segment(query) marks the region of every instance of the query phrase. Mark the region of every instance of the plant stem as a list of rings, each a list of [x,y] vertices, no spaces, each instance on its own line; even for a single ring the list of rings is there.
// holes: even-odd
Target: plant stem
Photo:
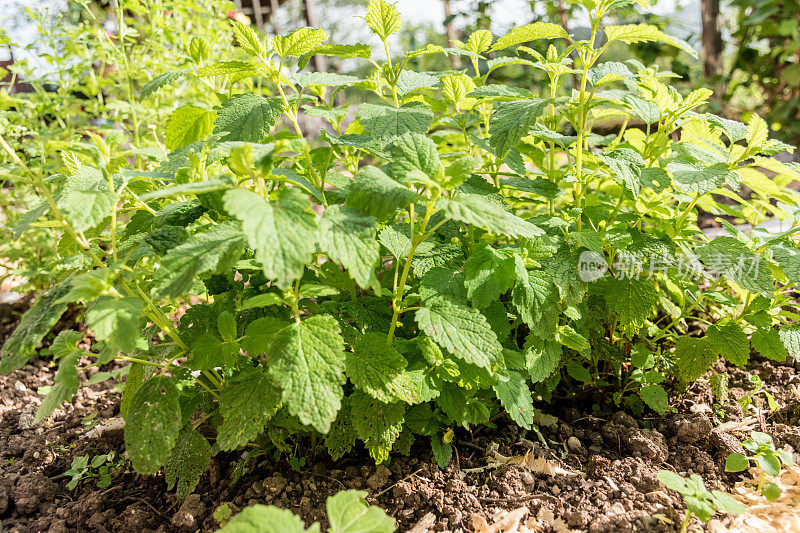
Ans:
[[[680,533],[686,533],[688,526],[688,524],[692,516],[692,512],[687,509],[687,513],[685,518],[681,526]]]

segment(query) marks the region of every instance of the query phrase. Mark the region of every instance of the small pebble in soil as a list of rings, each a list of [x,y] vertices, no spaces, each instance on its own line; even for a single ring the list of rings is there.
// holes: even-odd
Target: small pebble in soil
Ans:
[[[575,451],[579,450],[582,446],[582,445],[579,439],[573,436],[571,436],[567,441],[567,446],[568,446],[570,450]]]

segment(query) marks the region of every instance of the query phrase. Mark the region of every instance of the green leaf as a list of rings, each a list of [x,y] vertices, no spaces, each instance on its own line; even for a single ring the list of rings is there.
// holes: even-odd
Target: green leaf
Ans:
[[[172,378],[164,376],[150,378],[141,385],[132,398],[126,420],[125,435],[125,446],[135,471],[142,474],[151,475],[157,473],[170,457],[175,446],[181,427],[181,412],[178,392]]]
[[[245,24],[235,20],[231,20],[230,24],[239,45],[248,55],[255,56],[264,55],[266,51],[265,43],[258,34],[255,28],[248,24]]]
[[[604,282],[605,288],[604,297],[609,308],[619,319],[619,324],[622,331],[627,334],[634,335],[639,332],[648,317],[653,311],[658,301],[658,294],[651,280],[606,278]]]
[[[391,344],[387,343],[386,335],[368,331],[355,346],[352,353],[347,354],[345,364],[345,370],[353,385],[381,402],[389,403],[401,400],[411,404],[415,403],[419,395],[416,385],[411,378],[405,371],[408,364],[406,360]]]
[[[451,464],[453,449],[451,445],[443,441],[443,437],[439,432],[431,436],[431,444],[434,457],[438,465],[441,469],[445,469]]]
[[[205,232],[193,235],[184,243],[169,250],[161,260],[161,266],[156,274],[157,286],[154,293],[159,297],[177,297],[188,293],[192,288],[196,277],[201,274],[220,272],[234,264],[244,252],[245,239],[240,224],[233,222],[224,222],[214,226]]]
[[[191,345],[192,350],[188,362],[188,366],[193,370],[208,370],[217,367],[231,367],[235,365],[239,355],[239,346],[237,342],[222,340],[212,333],[205,333]]]
[[[776,484],[771,482],[765,482],[762,487],[761,492],[764,497],[770,502],[778,499],[781,495],[781,491],[780,487]],[[742,506],[742,510],[738,515],[746,511],[746,507]]]
[[[509,33],[497,40],[490,50],[492,52],[505,49],[513,46],[532,41],[542,39],[551,39],[566,38],[568,34],[561,25],[544,22],[536,22],[512,29]]]
[[[356,440],[356,436],[352,421],[348,398],[343,398],[342,405],[336,419],[333,423],[329,432],[325,437],[325,445],[332,460],[337,461],[346,454],[350,452],[355,444]]]
[[[774,455],[758,454],[756,457],[756,461],[766,474],[771,477],[775,477],[779,475],[781,468],[778,458]]]
[[[266,293],[253,296],[245,300],[240,307],[241,311],[252,309],[277,305],[280,305],[283,301],[280,295],[273,293]]]
[[[202,474],[207,470],[210,463],[211,453],[211,446],[207,439],[190,426],[186,426],[179,434],[177,443],[164,467],[164,472],[167,489],[171,490],[177,485],[176,497],[182,501],[195,490]]]
[[[384,220],[394,215],[398,209],[407,207],[411,203],[422,201],[424,197],[409,189],[391,178],[375,166],[366,166],[356,174],[350,186],[346,202],[348,206],[369,216],[373,216],[380,220]]]
[[[710,366],[718,357],[710,347],[707,337],[701,338],[683,336],[678,339],[675,346],[676,371],[683,381],[687,382],[691,382],[702,376]]]
[[[689,488],[685,479],[676,473],[666,470],[662,470],[657,473],[658,480],[668,488],[684,495],[690,494]]]
[[[547,273],[540,270],[527,270],[524,261],[519,257],[515,257],[515,266],[516,280],[512,293],[512,303],[520,318],[529,328],[533,333],[544,337],[551,336],[555,331],[561,311],[559,304],[558,290]]]
[[[174,110],[167,119],[165,133],[165,144],[168,150],[173,150],[204,139],[211,133],[216,113],[195,105],[184,105]]]
[[[436,76],[410,70],[402,70],[400,73],[396,82],[395,88],[399,95],[405,96],[421,88],[432,88],[438,86],[440,82]]]
[[[200,78],[205,77],[224,75],[238,78],[245,75],[253,76],[258,74],[257,67],[253,62],[247,61],[227,61],[211,64],[198,69],[197,74]]]
[[[358,437],[363,440],[368,451],[376,463],[381,463],[388,459],[393,443],[399,436],[402,430],[405,411],[405,405],[400,402],[391,403],[387,404],[374,399],[364,393],[357,391],[350,396],[351,417],[353,422],[353,426]]]
[[[465,284],[468,296],[476,308],[483,309],[506,292],[511,289],[516,278],[515,265],[515,256],[510,249],[495,249],[487,243],[479,243],[475,248],[472,254],[464,264]]]
[[[170,71],[157,76],[147,83],[142,89],[140,93],[140,101],[146,98],[168,84],[172,83],[186,75],[189,69],[178,69],[180,70]]]
[[[94,333],[97,340],[103,341],[108,349],[113,352],[131,353],[136,347],[140,334],[139,324],[143,306],[142,301],[136,297],[125,297],[116,299],[106,299],[91,308],[86,315],[87,324]]]
[[[311,51],[323,42],[327,40],[328,36],[325,31],[319,28],[314,28],[304,27],[296,30],[287,35],[274,37],[272,41],[272,46],[276,53],[282,58],[293,57],[299,57]]]
[[[347,45],[337,44],[324,44],[316,47],[312,50],[304,54],[298,61],[298,69],[303,69],[307,65],[310,58],[316,55],[330,56],[342,59],[361,58],[368,59],[371,55],[371,46],[364,44]]]
[[[525,429],[531,429],[533,422],[534,410],[531,393],[526,380],[520,373],[513,371],[508,371],[508,381],[501,382],[493,386],[494,391],[501,404],[507,412],[512,420]]]
[[[719,322],[710,326],[707,331],[707,335],[710,348],[714,351],[716,355],[723,357],[730,362],[741,368],[745,368],[749,359],[750,351],[750,345],[746,335],[738,323],[731,321]]]
[[[350,86],[362,80],[357,77],[325,72],[309,72],[295,75],[293,79],[302,87],[306,87],[312,85],[337,87]]]
[[[395,519],[390,517],[379,507],[371,506],[366,503],[367,491],[346,490],[328,498],[326,505],[330,526],[329,533],[394,533],[396,525]]]
[[[526,337],[524,348],[525,364],[530,376],[531,380],[534,384],[545,381],[548,378],[560,367],[562,355],[562,345],[558,342],[554,340],[540,338],[531,334]]]
[[[257,261],[262,265],[265,277],[275,280],[280,288],[287,289],[303,272],[306,264],[311,261],[311,257],[316,248],[316,216],[312,210],[310,200],[296,188],[284,187],[277,192],[275,204],[269,203],[256,193],[248,190],[236,189],[226,192],[223,198],[226,211],[242,220],[242,229],[251,247],[255,249]]]
[[[319,524],[315,523],[306,531],[303,520],[287,509],[281,509],[276,507],[257,504],[246,508],[232,518],[218,533],[319,533],[320,529]]]
[[[222,139],[226,141],[262,142],[272,127],[283,112],[283,105],[279,97],[269,97],[265,98],[254,94],[239,94],[223,103],[214,124],[213,134],[224,134]]]
[[[217,433],[217,443],[221,451],[231,451],[245,446],[263,432],[268,421],[277,411],[280,406],[280,392],[266,373],[260,368],[245,366],[225,382],[220,394],[220,411],[222,421]]]
[[[99,170],[88,167],[83,167],[74,174],[68,177],[58,200],[57,205],[69,221],[74,231],[80,233],[95,227],[108,217],[117,204],[117,193],[109,188],[109,181]]]
[[[637,151],[627,148],[619,148],[612,151],[607,151],[596,156],[609,167],[611,176],[614,180],[623,183],[632,193],[634,198],[638,197],[641,186],[641,177],[642,171],[645,165],[645,161]]]
[[[749,466],[749,461],[743,454],[739,453],[731,453],[726,459],[724,468],[726,472],[740,472],[746,470]]]
[[[716,238],[706,245],[697,248],[695,252],[712,271],[726,276],[747,291],[761,294],[766,297],[771,298],[775,288],[775,283],[767,265],[744,244],[733,237],[724,236]]]
[[[482,168],[483,164],[483,158],[472,156],[465,156],[454,160],[445,170],[445,178],[444,185],[451,188],[457,187],[472,176]]]
[[[690,44],[682,40],[668,35],[663,32],[653,25],[641,24],[629,24],[631,25],[610,26],[606,26],[604,31],[609,42],[616,41],[621,41],[627,44],[632,44],[642,42],[661,42],[678,48],[685,52],[694,58],[697,58],[697,52]]]
[[[706,167],[699,167],[691,164],[680,162],[673,162],[667,165],[667,169],[671,172],[679,189],[689,194],[699,195],[703,195],[719,187],[729,179],[735,179],[736,175],[729,170],[726,163],[716,163]]]
[[[667,393],[660,385],[654,384],[643,386],[639,393],[642,399],[646,405],[655,411],[660,414],[665,414],[669,408],[669,401]]]
[[[282,399],[290,414],[297,416],[302,423],[313,426],[322,433],[327,433],[340,407],[343,394],[342,386],[345,381],[343,373],[345,359],[344,346],[338,323],[333,317],[326,315],[317,315],[299,323],[293,324],[276,333],[267,352],[268,371],[274,382],[282,388]]]
[[[747,508],[741,503],[728,494],[717,490],[712,490],[711,495],[716,507],[725,513],[729,514],[738,515],[745,513]]]
[[[597,64],[589,69],[587,73],[588,79],[592,85],[596,86],[617,81],[635,81],[635,77],[624,63],[610,61]]]
[[[319,223],[319,232],[318,236],[320,249],[334,261],[346,268],[351,276],[361,288],[368,288],[379,289],[379,284],[374,271],[380,259],[380,246],[376,238],[376,234],[378,226],[374,217],[362,215],[345,206],[329,206],[325,211]]]
[[[399,32],[402,26],[402,21],[396,6],[388,3],[384,0],[371,0],[368,6],[365,18],[365,21],[373,33],[377,35],[382,41],[386,41],[388,36]]]
[[[522,137],[528,134],[533,128],[537,120],[549,102],[541,99],[527,99],[516,101],[496,103],[490,124],[490,145],[494,150],[496,156],[502,159],[506,157],[510,150],[516,147]]]
[[[58,284],[37,299],[33,305],[23,316],[17,326],[8,337],[0,350],[0,374],[5,374],[23,367],[34,354],[39,343],[56,323],[67,308],[67,303],[60,303],[61,299],[70,291],[70,280]]]
[[[396,108],[387,104],[372,104],[366,103],[359,106],[357,116],[359,122],[364,128],[366,134],[375,139],[385,141],[409,132],[425,134],[430,127],[433,119],[433,113],[427,105],[419,102],[410,102]]]
[[[62,405],[65,401],[69,401],[77,392],[79,385],[77,365],[81,356],[86,352],[77,348],[73,342],[71,353],[63,357],[60,362],[59,369],[54,378],[54,384],[42,402],[36,413],[33,424],[37,424],[49,416],[56,409]]]
[[[748,148],[757,150],[767,142],[769,135],[769,127],[763,119],[756,114],[753,114],[747,124],[747,129],[745,138]]]
[[[438,344],[460,359],[483,368],[492,369],[502,348],[484,316],[476,309],[463,305],[452,298],[442,297],[434,297],[427,301],[415,314],[415,319],[421,330]]]
[[[437,201],[436,206],[446,218],[483,228],[493,234],[514,238],[539,236],[545,234],[540,228],[508,211],[505,206],[477,194],[470,194],[458,193],[451,199],[441,199]]]
[[[785,325],[780,328],[779,335],[789,355],[796,359],[800,359],[800,325]]]
[[[31,209],[20,215],[13,227],[12,232],[12,237],[14,240],[18,239],[29,230],[31,225],[47,213],[48,213],[50,209],[48,201],[40,200]]]
[[[396,170],[401,170],[396,173],[401,175],[400,181],[407,183],[415,183],[418,179],[413,176],[414,171],[420,171],[431,179],[436,179],[442,171],[442,167],[436,145],[433,141],[422,133],[407,132],[391,139],[389,146],[389,151]],[[420,182],[426,182],[424,177]]]

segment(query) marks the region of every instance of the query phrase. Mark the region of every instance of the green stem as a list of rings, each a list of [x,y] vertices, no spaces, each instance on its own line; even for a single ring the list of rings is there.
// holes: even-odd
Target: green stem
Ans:
[[[680,533],[686,533],[688,526],[690,520],[692,516],[692,512],[687,509],[687,513],[685,518],[681,526]]]

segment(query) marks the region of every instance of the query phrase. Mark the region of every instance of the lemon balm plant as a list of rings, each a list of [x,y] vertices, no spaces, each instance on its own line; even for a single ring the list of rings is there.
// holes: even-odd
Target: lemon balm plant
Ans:
[[[688,383],[700,377],[718,357],[744,367],[753,349],[776,361],[800,352],[800,336],[791,300],[800,272],[795,229],[779,234],[737,231],[709,242],[697,226],[698,210],[759,224],[766,216],[792,218],[799,202],[785,186],[798,171],[769,157],[787,147],[768,138],[766,124],[756,116],[747,125],[700,112],[711,91],[699,89],[684,96],[666,84],[671,74],[637,63],[603,63],[604,50],[619,43],[660,42],[693,53],[686,44],[646,25],[602,26],[603,16],[626,1],[582,2],[592,30],[588,40],[575,39],[557,24],[537,23],[517,28],[499,39],[482,29],[454,49],[431,45],[407,53],[392,50],[392,37],[402,26],[396,7],[374,0],[363,19],[383,45],[327,44],[323,30],[308,28],[267,39],[248,26],[232,24],[243,59],[197,63],[158,75],[141,91],[142,105],[180,80],[217,88],[214,108],[177,107],[160,130],[172,152],[140,169],[69,164],[56,191],[32,168],[28,174],[48,203],[39,215],[63,232],[58,249],[68,266],[58,283],[38,300],[3,347],[0,371],[20,369],[69,303],[82,302],[95,342],[90,355],[76,348],[77,332],[61,332],[51,349],[61,360],[56,383],[39,413],[40,420],[77,391],[77,364],[131,363],[121,403],[127,452],[139,473],[165,471],[167,483],[187,495],[207,466],[213,446],[229,452],[249,446],[291,453],[293,439],[321,435],[331,456],[338,459],[360,441],[377,463],[427,437],[439,465],[449,464],[454,428],[485,424],[502,411],[523,428],[533,424],[534,401],[604,391],[635,409],[668,410],[666,383]],[[315,53],[364,61],[375,69],[367,78],[304,70]],[[545,72],[550,84],[539,89],[492,84],[493,71],[511,63]],[[473,68],[453,73],[417,72],[409,67],[419,54],[461,54]],[[334,104],[344,88],[366,95],[348,123],[349,107]],[[592,132],[596,121],[617,117],[618,134],[603,137]],[[321,132],[302,131],[303,114],[326,121]],[[544,56],[524,44],[541,39],[553,41]],[[580,87],[566,94],[561,82],[576,73]],[[747,198],[739,194],[741,184],[754,191]],[[767,180],[760,167],[777,173]]]

